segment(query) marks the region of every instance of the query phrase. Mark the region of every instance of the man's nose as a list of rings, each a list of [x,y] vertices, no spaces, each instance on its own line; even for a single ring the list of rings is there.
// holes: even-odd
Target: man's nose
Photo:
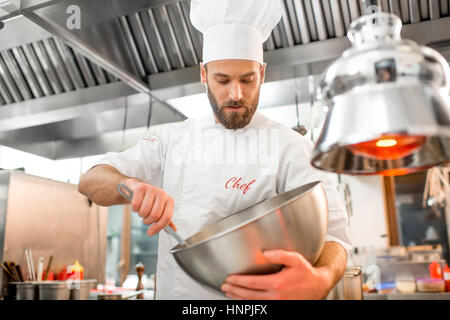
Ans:
[[[229,97],[231,100],[238,101],[242,99],[243,97],[241,85],[240,86],[239,82],[233,82],[229,93]]]

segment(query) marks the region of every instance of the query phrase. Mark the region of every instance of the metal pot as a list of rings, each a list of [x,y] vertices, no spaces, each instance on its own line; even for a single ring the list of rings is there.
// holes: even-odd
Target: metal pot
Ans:
[[[16,287],[16,296],[17,300],[38,300],[39,294],[39,290],[38,283],[36,282],[12,282],[10,284]]]
[[[342,278],[330,292],[327,297],[327,300],[363,300],[362,275],[362,267],[358,266],[351,266],[347,267]]]
[[[170,251],[182,269],[194,279],[210,288],[214,289],[220,292],[220,288],[229,274],[264,274],[278,271],[282,266],[268,263],[261,253],[265,250],[278,249],[298,251],[313,265],[318,259],[324,244],[328,225],[328,205],[325,192],[321,182],[313,182],[282,194],[221,220],[214,224],[204,228],[189,238],[185,240],[185,245],[178,245]]]
[[[93,279],[86,279],[88,280],[83,280],[75,282],[72,286],[70,292],[70,300],[89,300],[90,290],[94,288],[94,287],[97,282],[97,280]]]
[[[70,296],[70,291],[71,291],[69,282],[64,281],[46,281],[44,282],[39,282],[39,300],[69,300]]]

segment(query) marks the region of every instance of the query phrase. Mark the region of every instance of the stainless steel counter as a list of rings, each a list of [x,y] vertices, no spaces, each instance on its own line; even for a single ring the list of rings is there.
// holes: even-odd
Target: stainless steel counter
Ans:
[[[450,300],[450,292],[440,293],[429,293],[415,292],[417,293],[406,294],[398,293],[380,294],[376,293],[364,294],[364,300]]]

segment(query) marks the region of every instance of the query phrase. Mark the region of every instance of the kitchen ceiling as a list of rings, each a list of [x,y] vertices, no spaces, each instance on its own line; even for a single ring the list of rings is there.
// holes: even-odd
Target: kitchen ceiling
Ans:
[[[0,33],[0,144],[54,159],[91,155],[121,149],[122,131],[182,120],[186,117],[170,105],[166,100],[205,92],[199,81],[199,64],[201,60],[202,36],[191,25],[189,19],[190,1],[158,0],[87,0],[67,1],[37,0],[0,1],[0,20],[5,24]],[[265,108],[295,103],[295,89],[300,90],[300,102],[310,101],[307,76],[319,74],[350,45],[345,35],[351,22],[361,15],[362,7],[357,0],[283,0],[284,12],[282,19],[264,45],[265,59],[268,63],[266,85],[274,92],[286,92],[288,87],[293,94],[267,95],[261,106]],[[382,9],[397,14],[404,24],[402,36],[433,47],[450,60],[450,0],[382,0]],[[66,26],[68,15],[67,10],[70,5],[77,5],[81,12],[81,30],[69,30]]]

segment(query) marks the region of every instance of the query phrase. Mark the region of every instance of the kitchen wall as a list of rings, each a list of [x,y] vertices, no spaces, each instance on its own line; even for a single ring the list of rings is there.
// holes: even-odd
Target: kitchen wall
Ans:
[[[6,172],[2,172],[2,178],[9,178],[3,180],[2,189],[7,191],[8,196],[4,210],[0,213],[3,217],[5,226],[4,233],[4,243],[2,261],[13,261],[22,266],[26,266],[24,252],[25,248],[32,249],[35,267],[38,260],[42,255],[46,264],[50,256],[54,257],[52,265],[54,273],[58,272],[65,266],[72,265],[76,259],[85,267],[85,279],[97,279],[101,284],[104,280],[104,264],[106,253],[105,249],[106,245],[107,209],[90,203],[81,195],[77,191],[76,186],[16,172],[10,175]],[[28,271],[24,268],[24,272]]]

